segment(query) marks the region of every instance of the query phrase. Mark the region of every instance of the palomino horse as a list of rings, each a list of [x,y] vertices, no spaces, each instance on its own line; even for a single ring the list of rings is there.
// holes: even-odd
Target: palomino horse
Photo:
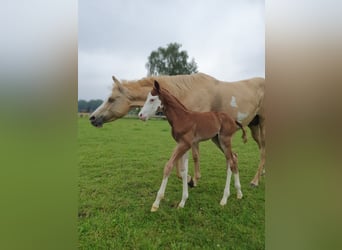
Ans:
[[[242,126],[239,122],[235,121],[225,112],[196,112],[188,110],[181,102],[167,91],[161,88],[156,80],[154,86],[149,96],[158,96],[163,106],[163,110],[172,129],[172,136],[178,144],[173,152],[171,157],[165,165],[163,179],[155,201],[152,206],[151,211],[157,211],[161,200],[164,196],[168,178],[176,160],[180,159],[193,145],[198,145],[199,142],[211,139],[225,155],[227,164],[227,177],[223,197],[220,203],[222,206],[226,205],[230,192],[230,181],[232,172],[234,173],[235,187],[237,191],[237,198],[241,200],[242,195],[237,164],[237,159],[235,158],[231,149],[231,142],[233,134],[240,128],[243,130],[243,137],[246,141],[246,133]],[[183,189],[182,200],[177,207],[183,208],[188,197],[187,172],[187,165],[180,169],[183,182]],[[154,98],[148,98],[145,103],[153,102]]]
[[[114,84],[111,95],[101,106],[90,115],[91,124],[97,127],[101,127],[104,123],[113,121],[126,115],[131,108],[143,106],[148,94],[153,86],[154,80],[157,80],[162,88],[167,90],[181,101],[189,110],[201,112],[212,111],[223,111],[228,113],[234,120],[238,120],[243,126],[249,126],[253,139],[257,142],[260,152],[260,160],[258,170],[250,184],[257,187],[265,162],[265,116],[263,104],[265,87],[265,80],[262,78],[255,78],[234,82],[224,82],[202,73],[196,73],[198,74],[169,76],[153,76],[134,81],[126,81],[121,83],[113,76]],[[187,164],[188,153],[176,162],[177,170],[185,167],[181,165]],[[181,177],[178,170],[177,175]]]

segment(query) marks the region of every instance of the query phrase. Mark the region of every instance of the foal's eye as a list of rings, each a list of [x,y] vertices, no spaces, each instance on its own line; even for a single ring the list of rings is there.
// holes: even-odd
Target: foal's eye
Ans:
[[[115,100],[111,97],[109,97],[108,100],[109,103],[113,103],[114,101]]]
[[[151,99],[150,102],[153,102],[154,100],[155,99]]]

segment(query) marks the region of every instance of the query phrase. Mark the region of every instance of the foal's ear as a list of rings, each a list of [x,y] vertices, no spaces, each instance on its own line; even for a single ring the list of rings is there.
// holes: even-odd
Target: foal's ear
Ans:
[[[156,92],[160,93],[160,85],[159,84],[155,79],[154,84],[154,88],[158,91]]]

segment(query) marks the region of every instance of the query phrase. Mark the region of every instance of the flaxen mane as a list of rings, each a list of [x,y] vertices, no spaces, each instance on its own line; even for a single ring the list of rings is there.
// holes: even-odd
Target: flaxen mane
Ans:
[[[122,81],[122,84],[129,89],[141,88],[142,87],[153,87],[154,81],[157,80],[163,88],[167,89],[170,92],[177,96],[182,96],[185,91],[195,88],[200,84],[211,85],[220,83],[219,81],[213,77],[210,76],[203,73],[195,73],[197,74],[187,75],[165,76],[154,76],[146,77],[136,81]]]

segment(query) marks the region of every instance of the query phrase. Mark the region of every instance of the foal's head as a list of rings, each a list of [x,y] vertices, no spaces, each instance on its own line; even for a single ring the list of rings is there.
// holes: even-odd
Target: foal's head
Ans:
[[[139,113],[139,118],[144,121],[147,120],[150,116],[154,115],[158,108],[158,107],[162,107],[166,112],[167,107],[170,106],[176,107],[181,109],[186,110],[185,106],[175,97],[169,93],[166,89],[162,89],[158,82],[155,79],[154,86],[151,92],[149,93],[144,105]]]
[[[142,108],[138,115],[141,120],[145,121],[155,114],[159,107],[161,107],[161,102],[158,96],[159,95],[153,95],[152,96],[151,91],[148,95],[143,107]]]
[[[144,105],[138,115],[141,120],[145,121],[153,115],[155,114],[158,109],[159,108],[163,108],[164,97],[162,93],[165,93],[166,90],[162,90],[158,82],[155,79],[154,84],[154,86],[151,92],[149,93]]]

